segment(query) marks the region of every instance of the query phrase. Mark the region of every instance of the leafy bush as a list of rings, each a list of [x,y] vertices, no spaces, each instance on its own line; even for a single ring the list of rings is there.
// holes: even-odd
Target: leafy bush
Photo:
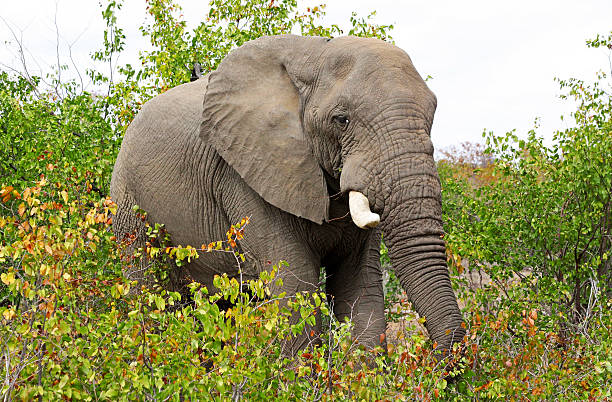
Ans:
[[[458,276],[455,280],[457,290],[466,301],[466,309],[472,317],[471,337],[487,349],[487,355],[506,362],[496,368],[490,367],[479,373],[494,378],[487,387],[498,387],[490,396],[520,396],[523,391],[530,391],[532,395],[576,399],[609,396],[611,339],[606,334],[610,329],[610,310],[612,235],[612,100],[602,86],[610,83],[606,74],[600,72],[594,85],[573,79],[559,81],[564,98],[574,97],[579,109],[574,113],[575,127],[556,133],[550,146],[532,130],[524,140],[511,131],[503,137],[484,132],[487,148],[441,161],[439,168],[442,179],[449,262]],[[587,42],[590,47],[612,47],[612,35]],[[481,284],[475,290],[469,280],[477,274]],[[540,383],[529,380],[536,372]]]
[[[515,301],[522,297],[543,302],[549,310],[546,315],[551,321],[586,327],[599,297],[611,288],[610,264],[612,225],[611,217],[612,203],[612,143],[610,114],[612,110],[610,98],[599,86],[604,81],[599,81],[591,87],[578,80],[559,81],[581,104],[574,116],[577,127],[556,133],[550,147],[532,130],[526,140],[521,140],[512,132],[501,138],[486,132],[487,154],[495,155],[495,163],[489,168],[474,170],[472,175],[452,184],[452,202],[446,202],[448,240],[455,252],[469,259],[470,264],[486,272],[497,286],[507,294],[505,299]],[[526,294],[518,294],[511,289],[519,279]],[[443,168],[447,181],[449,171]],[[462,262],[454,260],[458,268]],[[485,174],[491,176],[482,181]]]
[[[67,94],[60,98],[56,92],[40,93],[36,85],[40,82],[37,78],[30,80],[23,77],[12,77],[6,72],[0,71],[0,185],[11,185],[16,188],[31,186],[44,173],[47,179],[53,182],[71,180],[66,186],[79,186],[88,192],[95,191],[99,197],[107,194],[109,179],[121,139],[114,132],[110,123],[105,117],[105,100],[87,93],[77,93],[70,85],[66,85]]]
[[[47,399],[135,399],[198,398],[202,395],[224,398],[244,397],[250,399],[277,398],[316,399],[330,393],[339,397],[380,398],[405,392],[426,394],[424,384],[432,384],[431,392],[441,393],[446,383],[441,370],[432,375],[436,361],[431,355],[422,335],[394,347],[391,355],[373,354],[360,348],[351,337],[350,322],[339,323],[331,315],[324,293],[300,294],[288,299],[284,294],[273,295],[270,289],[277,281],[277,268],[245,283],[225,275],[215,277],[214,284],[219,292],[211,295],[197,283],[191,284],[192,300],[186,303],[178,293],[142,291],[136,295],[129,291],[132,284],[122,277],[120,249],[109,229],[115,206],[107,197],[95,203],[88,200],[88,192],[77,198],[59,183],[52,184],[43,178],[35,185],[20,192],[9,188],[2,189],[3,205],[11,213],[0,218],[0,226],[6,246],[0,248],[1,278],[7,295],[0,309],[3,371],[6,380],[2,386],[3,397],[28,400],[38,396]],[[282,352],[285,343],[314,323],[317,314],[324,315],[330,331],[294,360],[287,358]],[[210,243],[201,251],[234,252],[235,240],[241,236],[246,220],[228,231],[228,241]],[[178,256],[177,248],[156,249],[150,246],[148,252]],[[426,379],[412,380],[411,373],[430,374]],[[232,306],[224,310],[218,307],[223,299]],[[300,319],[296,322],[292,319],[297,313]]]

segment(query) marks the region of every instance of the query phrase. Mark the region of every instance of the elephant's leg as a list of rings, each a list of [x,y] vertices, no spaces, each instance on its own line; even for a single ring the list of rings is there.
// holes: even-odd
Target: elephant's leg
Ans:
[[[321,258],[316,249],[307,242],[312,236],[310,224],[269,204],[248,186],[232,168],[220,166],[217,177],[224,177],[218,183],[216,204],[222,206],[227,222],[240,222],[247,214],[250,218],[249,223],[245,228],[244,237],[238,242],[248,262],[244,267],[243,278],[254,278],[263,270],[269,270],[280,261],[286,261],[288,266],[281,265],[277,274],[282,280],[282,286],[276,286],[275,280],[271,289],[274,295],[285,293],[282,303],[299,292],[311,292],[319,290],[319,277]],[[283,349],[287,355],[293,355],[299,350],[318,340],[320,332],[320,322],[318,316],[315,326],[307,326],[302,335],[290,341]],[[292,322],[299,322],[301,318],[299,312],[292,316]],[[231,267],[225,267],[227,272]],[[232,276],[236,276],[235,269]]]
[[[307,292],[312,293],[320,290],[319,285],[319,279],[320,261],[312,256],[310,252],[305,248],[303,244],[292,244],[289,242],[283,246],[271,251],[272,261],[285,260],[289,266],[281,266],[277,276],[282,278],[282,286],[278,287],[274,286],[272,290],[274,294],[286,293],[287,297],[291,297],[301,292]],[[321,327],[320,314],[317,313],[315,325],[306,325],[302,334],[290,339],[284,344],[283,349],[284,353],[289,356],[293,356],[299,351],[310,347],[319,342],[319,336],[321,332]],[[299,312],[295,312],[291,318],[291,322],[294,324],[303,320]],[[281,301],[282,305],[286,303],[288,299]]]
[[[280,265],[276,277],[282,279],[282,285],[278,286],[276,281],[272,282],[271,290],[273,297],[285,292],[285,297],[281,300],[281,304],[286,305],[287,301],[298,293],[319,291],[319,274],[321,263],[320,259],[296,233],[291,221],[281,212],[273,208],[267,210],[263,209],[255,209],[251,217],[251,221],[245,231],[245,236],[240,242],[240,246],[245,253],[247,260],[254,263],[251,269],[256,271],[271,270],[273,265]],[[307,325],[302,334],[287,341],[283,347],[283,352],[288,356],[293,356],[300,350],[306,348],[319,341],[320,327],[319,313],[314,326]],[[291,318],[291,322],[295,324],[303,320],[297,311]],[[245,272],[247,279],[255,276],[257,272]],[[287,266],[278,262],[285,261]],[[260,212],[266,210],[266,216]]]
[[[380,231],[373,231],[364,242],[362,249],[344,258],[331,258],[326,261],[328,276],[327,285],[328,293],[333,297],[334,307],[334,312],[338,320],[342,321],[348,316],[354,324],[353,333],[353,338],[360,344],[370,347],[381,345],[386,348],[386,343],[381,335],[385,333],[386,328],[384,306],[384,298],[381,267],[380,262]]]

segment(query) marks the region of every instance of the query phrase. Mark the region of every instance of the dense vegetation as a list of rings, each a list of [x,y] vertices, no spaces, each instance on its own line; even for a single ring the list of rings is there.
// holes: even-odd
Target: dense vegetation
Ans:
[[[525,136],[484,134],[486,145],[447,151],[438,165],[443,186],[445,230],[453,284],[463,306],[469,334],[448,359],[437,361],[393,275],[383,244],[380,258],[389,269],[386,287],[390,320],[396,322],[388,332],[388,354],[362,350],[351,342],[350,323],[334,321],[324,294],[301,294],[281,304],[282,295],[270,296],[270,288],[283,264],[247,283],[249,293],[240,293],[240,281],[222,276],[214,281],[222,293],[210,296],[199,284],[192,284],[192,301],[162,290],[146,291],[135,297],[121,273],[121,249],[109,229],[115,207],[108,197],[110,174],[125,129],[143,103],[160,92],[190,79],[189,66],[198,61],[204,73],[213,70],[229,50],[261,35],[291,32],[328,36],[343,34],[380,37],[389,41],[390,26],[380,26],[353,14],[349,32],[320,25],[323,5],[298,13],[296,0],[211,0],[209,17],[190,32],[172,0],[147,0],[148,18],[141,30],[153,47],[141,55],[142,67],[122,66],[109,75],[98,71],[87,72],[97,91],[87,93],[78,81],[61,82],[59,71],[46,77],[32,77],[25,68],[19,75],[0,70],[0,390],[3,400],[56,399],[263,399],[528,399],[599,400],[612,397],[612,319],[610,295],[612,283],[612,89],[608,74],[600,72],[592,84],[575,79],[559,80],[562,96],[576,100],[575,127],[555,134],[553,145],[546,145],[534,130]],[[113,0],[104,4],[102,15],[107,25],[102,49],[93,54],[94,59],[113,66],[126,41],[116,19],[122,2]],[[290,360],[281,354],[282,342],[314,320],[320,313],[327,328],[321,344]],[[234,252],[235,241],[242,236],[246,219],[229,229],[227,239],[211,239],[202,251],[235,253],[237,265],[244,256]],[[153,241],[143,252],[180,260],[194,257],[194,248],[156,248]],[[586,42],[588,47],[612,49],[612,34]],[[233,307],[220,311],[218,300],[229,300]],[[297,310],[302,320],[296,323],[288,319]],[[149,229],[151,238],[159,237],[160,227]]]

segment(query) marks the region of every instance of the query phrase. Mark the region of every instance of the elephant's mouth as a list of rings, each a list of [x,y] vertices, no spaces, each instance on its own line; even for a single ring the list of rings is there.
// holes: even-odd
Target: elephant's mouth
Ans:
[[[367,198],[363,193],[356,191],[349,191],[349,208],[352,220],[359,227],[363,229],[375,228],[380,222],[380,218],[379,214],[372,212]]]

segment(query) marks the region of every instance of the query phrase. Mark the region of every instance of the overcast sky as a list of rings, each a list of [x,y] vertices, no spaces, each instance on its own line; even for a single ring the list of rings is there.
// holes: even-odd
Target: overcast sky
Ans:
[[[366,16],[374,8],[377,12],[375,22],[396,26],[392,32],[396,44],[409,54],[421,75],[434,77],[427,83],[438,97],[438,106],[431,138],[438,149],[465,141],[480,141],[483,130],[491,130],[500,135],[515,128],[520,136],[533,127],[535,118],[540,118],[539,133],[550,139],[554,130],[566,127],[570,122],[559,120],[562,114],[569,115],[572,105],[558,99],[559,86],[553,79],[574,77],[592,80],[595,72],[602,69],[610,70],[609,51],[586,49],[585,39],[612,31],[612,0],[566,0],[544,1],[532,0],[496,1],[376,0],[328,0],[326,22],[346,26],[352,10]],[[67,45],[72,45],[72,58],[82,71],[91,66],[89,54],[100,47],[104,30],[98,0],[0,0],[0,63],[13,67],[19,67],[15,43],[6,23],[21,37],[33,73],[48,72],[51,65],[56,64],[56,18],[59,31],[59,51],[61,64],[71,64]],[[119,23],[126,31],[128,43],[126,53],[119,62],[136,62],[139,49],[146,49],[146,43],[140,36],[138,29],[145,17],[145,0],[127,0],[119,16]],[[208,0],[177,0],[182,7],[190,27],[196,26],[205,16]],[[300,10],[324,1],[298,1]]]

